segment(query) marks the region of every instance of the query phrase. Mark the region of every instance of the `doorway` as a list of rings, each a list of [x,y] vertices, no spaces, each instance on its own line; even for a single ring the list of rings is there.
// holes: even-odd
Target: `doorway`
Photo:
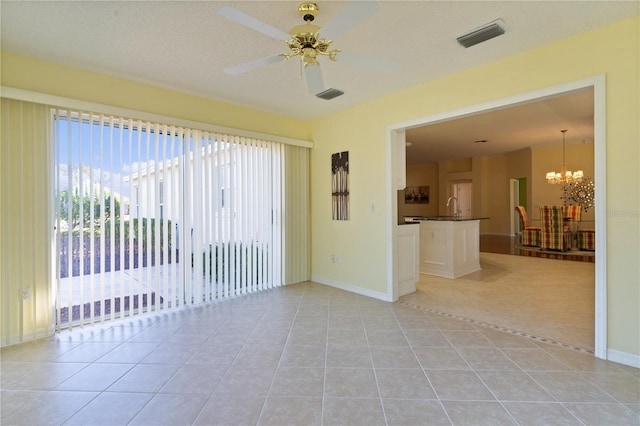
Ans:
[[[466,180],[464,181],[452,181],[451,184],[450,192],[456,201],[455,209],[457,209],[463,218],[468,218],[473,217],[472,201],[473,199],[472,195],[473,185],[471,181]]]
[[[515,211],[515,207],[522,206],[528,211],[527,194],[527,178],[519,178],[515,179],[510,179],[510,235],[515,236],[521,232],[521,225],[519,217]]]
[[[602,231],[596,243],[596,252],[601,254],[596,256],[595,269],[595,286],[594,355],[599,358],[607,359],[606,329],[607,325],[606,316],[606,234],[606,207],[606,188],[604,182],[606,171],[606,119],[604,106],[606,98],[604,75],[581,80],[535,91],[438,114],[391,125],[387,127],[387,141],[390,157],[388,175],[398,177],[405,171],[406,164],[401,164],[394,150],[405,143],[404,134],[407,129],[448,121],[457,118],[492,111],[586,89],[592,89],[594,96],[594,168],[595,190],[597,196],[595,208],[595,218],[596,228]],[[389,185],[389,210],[391,216],[387,224],[390,248],[387,253],[390,270],[388,282],[388,293],[392,299],[397,293],[397,274],[398,262],[394,254],[396,250],[397,197],[393,196],[394,185]]]

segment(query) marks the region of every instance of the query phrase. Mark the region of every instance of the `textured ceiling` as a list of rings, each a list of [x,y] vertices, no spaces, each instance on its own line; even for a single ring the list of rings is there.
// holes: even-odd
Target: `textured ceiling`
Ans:
[[[594,130],[594,99],[593,90],[589,88],[559,96],[555,96],[509,107],[406,130],[406,140],[412,144],[407,149],[407,164],[413,164],[476,157],[500,155],[526,148],[533,149],[552,146],[561,146],[562,140],[561,130],[566,129],[566,144],[587,143],[593,144]]]
[[[346,94],[332,100],[322,100],[308,94],[298,60],[282,61],[241,75],[226,75],[224,69],[287,51],[286,46],[279,41],[220,16],[217,10],[228,5],[286,32],[303,22],[297,11],[298,1],[19,1],[1,0],[1,49],[45,60],[73,66],[302,119],[313,119],[376,98],[622,19],[640,14],[640,1],[381,1],[379,12],[334,41],[331,47],[396,63],[399,70],[385,73],[348,63],[320,58],[325,86],[343,90]],[[466,50],[457,44],[455,37],[499,18],[505,22],[506,34]],[[348,5],[345,1],[317,1],[321,11],[314,23],[321,27]],[[486,133],[474,136],[465,135],[459,139],[489,139]]]

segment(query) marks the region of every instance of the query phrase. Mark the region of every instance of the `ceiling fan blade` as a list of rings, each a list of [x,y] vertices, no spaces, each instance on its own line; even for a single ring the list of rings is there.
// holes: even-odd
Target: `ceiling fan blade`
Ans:
[[[234,75],[245,73],[253,70],[273,63],[280,62],[284,59],[280,55],[271,56],[263,58],[240,65],[234,67],[228,68],[224,70],[225,74]]]
[[[376,1],[363,1],[353,0],[340,12],[325,25],[321,28],[319,32],[323,38],[330,40],[336,40],[343,34],[366,20],[377,13],[380,8],[380,4]]]
[[[218,10],[218,14],[247,27],[278,40],[287,40],[291,38],[289,34],[251,16],[232,7],[223,7]]]
[[[315,96],[315,95],[324,91],[324,85],[321,70],[319,65],[310,65],[304,67],[305,77],[309,93]]]
[[[374,57],[350,52],[340,52],[336,57],[338,62],[342,62],[365,67],[384,73],[391,72],[398,70],[401,67],[397,63]]]

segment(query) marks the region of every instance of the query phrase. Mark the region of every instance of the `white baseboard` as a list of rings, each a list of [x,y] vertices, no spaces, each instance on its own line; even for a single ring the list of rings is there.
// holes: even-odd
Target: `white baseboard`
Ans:
[[[640,368],[640,356],[610,349],[607,349],[607,360],[618,363],[637,368]]]
[[[31,341],[45,338],[53,336],[55,332],[55,328],[52,326],[48,328],[40,328],[30,332],[26,332],[22,335],[12,335],[7,337],[0,340],[0,347],[6,347]]]
[[[349,284],[335,281],[323,277],[312,275],[311,277],[311,281],[343,290],[362,295],[374,298],[380,300],[388,302],[392,302],[389,296],[385,293],[375,291],[366,289]]]

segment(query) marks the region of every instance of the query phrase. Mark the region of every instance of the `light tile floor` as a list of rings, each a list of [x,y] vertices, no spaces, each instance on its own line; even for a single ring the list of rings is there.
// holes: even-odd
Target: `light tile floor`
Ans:
[[[540,258],[480,252],[481,270],[456,279],[450,279],[421,274],[416,292],[399,299],[406,304],[413,304],[435,312],[445,313],[458,317],[494,325],[544,339],[567,344],[593,352],[594,348],[595,311],[595,263]]]
[[[601,360],[585,353],[555,346],[397,303],[387,303],[317,284],[303,283],[208,305],[155,314],[59,333],[55,337],[1,349],[1,425],[67,424],[72,425],[159,425],[163,424],[232,425],[412,425],[416,424],[631,425],[640,424],[640,370]]]

